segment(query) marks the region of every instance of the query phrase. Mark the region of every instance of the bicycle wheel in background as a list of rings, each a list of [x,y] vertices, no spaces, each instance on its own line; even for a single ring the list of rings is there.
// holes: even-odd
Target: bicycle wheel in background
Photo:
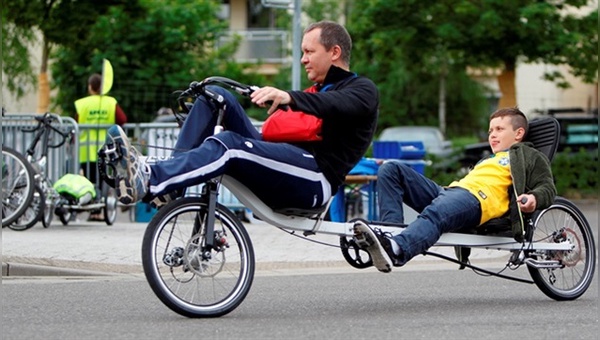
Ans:
[[[25,211],[31,203],[35,191],[34,174],[34,170],[25,157],[15,150],[9,147],[2,145],[2,226],[4,227],[9,225],[19,218]]]
[[[43,215],[41,219],[43,227],[47,228],[50,226],[54,216],[54,212],[56,208],[58,200],[61,198],[54,189],[48,182],[44,181],[42,184],[42,190],[45,196],[45,203]]]
[[[45,208],[45,196],[41,188],[37,185],[35,185],[35,190],[33,198],[30,205],[20,217],[15,221],[7,226],[11,229],[17,231],[23,231],[28,229],[32,227],[39,221],[43,219]]]
[[[103,198],[104,205],[103,210],[104,220],[107,225],[110,226],[115,222],[117,214],[117,202],[116,189],[112,188],[105,184],[103,184],[102,194]]]
[[[214,246],[210,249],[205,248],[206,238],[207,204],[198,197],[186,197],[171,202],[159,210],[147,227],[142,244],[142,258],[145,275],[153,291],[164,304],[177,313],[189,317],[214,317],[226,314],[235,309],[244,299],[249,291],[253,281],[255,266],[254,252],[249,235],[235,214],[220,204],[216,205],[214,228]]]

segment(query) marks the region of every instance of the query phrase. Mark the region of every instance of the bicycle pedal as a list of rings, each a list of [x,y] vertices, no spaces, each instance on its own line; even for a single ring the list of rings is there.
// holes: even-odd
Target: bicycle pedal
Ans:
[[[372,244],[365,235],[365,234],[356,230],[354,230],[354,235],[353,240],[354,242],[359,248],[364,249],[371,245]]]

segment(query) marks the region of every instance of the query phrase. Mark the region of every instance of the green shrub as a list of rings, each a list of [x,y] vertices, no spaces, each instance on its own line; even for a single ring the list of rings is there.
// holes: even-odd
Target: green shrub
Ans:
[[[598,150],[588,151],[582,149],[577,152],[573,152],[569,149],[565,149],[564,151],[556,154],[552,163],[552,168],[558,195],[576,199],[583,198],[597,198],[599,193],[598,176]]]

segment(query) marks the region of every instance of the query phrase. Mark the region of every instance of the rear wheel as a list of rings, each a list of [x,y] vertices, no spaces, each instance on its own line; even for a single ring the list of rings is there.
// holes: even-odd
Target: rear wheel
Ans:
[[[238,218],[224,206],[217,204],[215,215],[213,248],[206,248],[206,235],[207,205],[197,197],[188,197],[173,201],[159,210],[146,229],[142,245],[142,258],[144,271],[151,288],[160,300],[173,311],[188,317],[217,317],[231,312],[243,301],[249,291],[253,281],[255,266],[254,252],[249,236]]]
[[[591,228],[589,224],[579,209],[571,202],[561,197],[557,197],[553,205],[541,211],[534,219],[534,230],[531,237],[532,242],[552,242],[556,243],[569,242],[573,245],[573,249],[569,251],[540,251],[528,255],[537,260],[556,261],[560,262],[560,268],[546,268],[540,269],[527,266],[534,282],[542,292],[551,298],[559,301],[576,299],[586,291],[592,282],[596,259],[596,248]]]
[[[69,223],[72,216],[72,212],[62,207],[58,207],[55,211],[59,218],[59,219],[64,226],[67,226]]]
[[[34,170],[25,157],[15,150],[9,147],[2,145],[2,227],[8,226],[20,217],[30,205],[35,191],[34,174]]]
[[[103,185],[104,188],[103,193],[104,206],[103,210],[104,220],[107,225],[113,225],[116,219],[117,213],[117,201],[116,190],[113,188],[107,186],[109,185]]]
[[[50,226],[54,216],[54,212],[56,208],[56,204],[58,199],[58,195],[54,189],[45,181],[43,185],[43,190],[45,194],[45,205],[42,220],[42,224],[44,228],[48,228]]]

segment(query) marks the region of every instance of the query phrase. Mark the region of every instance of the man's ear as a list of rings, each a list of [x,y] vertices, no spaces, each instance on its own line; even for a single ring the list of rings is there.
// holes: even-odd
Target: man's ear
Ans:
[[[332,54],[332,58],[331,56],[332,61],[336,61],[340,59],[342,54],[342,51],[340,46],[339,45],[335,45],[331,48]]]

